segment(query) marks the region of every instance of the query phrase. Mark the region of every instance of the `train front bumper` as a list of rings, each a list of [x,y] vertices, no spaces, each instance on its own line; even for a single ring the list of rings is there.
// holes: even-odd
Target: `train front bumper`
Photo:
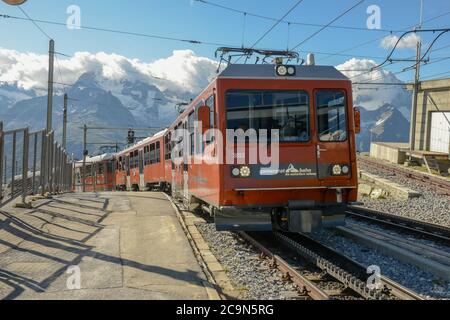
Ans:
[[[262,208],[229,206],[220,208],[215,214],[216,229],[219,231],[242,231],[255,232],[271,231],[277,226],[277,222],[276,212],[283,211],[287,226],[289,232],[308,233],[325,228],[331,228],[343,225],[345,224],[345,213],[349,204],[343,203],[334,203],[318,204],[313,201],[294,201],[289,203],[287,207],[266,207]]]

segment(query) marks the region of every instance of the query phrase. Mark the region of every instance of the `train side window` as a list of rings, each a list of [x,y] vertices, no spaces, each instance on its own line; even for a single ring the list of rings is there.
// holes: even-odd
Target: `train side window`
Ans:
[[[104,174],[104,165],[105,164],[101,163],[97,165],[97,174],[101,175]]]
[[[85,176],[87,177],[91,177],[92,173],[91,175],[92,172],[90,171],[92,170],[91,165],[87,165],[85,168],[85,173],[86,171]]]
[[[195,143],[194,139],[195,133],[195,128],[194,124],[195,120],[195,113],[193,112],[189,115],[188,122],[189,141],[190,145],[190,154],[191,156],[194,155],[195,149]]]
[[[347,114],[346,110],[347,104],[345,92],[341,90],[319,90],[316,94],[316,103],[318,122],[318,134],[321,142],[342,142],[347,140]]]
[[[151,144],[150,147],[150,164],[154,164],[156,160],[155,148],[155,144]]]
[[[210,120],[211,127],[212,129],[216,128],[216,122],[215,103],[215,95],[211,95],[206,101],[206,105],[211,109]]]
[[[156,144],[155,152],[156,158],[156,163],[160,163],[161,161],[161,150],[160,143],[159,140]]]
[[[211,95],[206,101],[206,105],[210,108],[210,127],[211,129],[215,129],[216,127],[216,121],[215,102],[215,95]],[[214,141],[214,136],[209,136],[206,143],[209,144],[213,143]]]
[[[170,133],[166,136],[165,137],[165,160],[170,160],[171,158],[171,135]]]

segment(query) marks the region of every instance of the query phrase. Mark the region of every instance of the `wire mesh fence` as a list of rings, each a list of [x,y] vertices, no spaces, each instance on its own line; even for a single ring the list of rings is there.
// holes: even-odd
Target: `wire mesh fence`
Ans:
[[[72,187],[73,171],[73,165],[69,160],[68,156],[65,150],[55,141],[54,132],[49,133],[45,130],[30,133],[29,128],[24,128],[12,130],[3,130],[3,122],[0,123],[0,207],[20,197],[23,204],[26,204],[26,200],[27,196],[40,194],[43,196],[47,193],[55,193],[71,191]]]

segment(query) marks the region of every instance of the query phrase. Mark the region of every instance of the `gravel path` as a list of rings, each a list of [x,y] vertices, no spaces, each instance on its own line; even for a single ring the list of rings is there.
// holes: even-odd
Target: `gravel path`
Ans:
[[[406,264],[372,249],[362,246],[355,242],[339,235],[335,232],[327,230],[323,230],[312,235],[315,239],[366,266],[370,266],[375,265],[380,267],[382,274],[401,284],[406,287],[411,289],[429,299],[450,299],[450,283],[438,278],[431,273],[425,272],[412,265]]]
[[[422,197],[406,201],[402,201],[391,199],[385,199],[377,200],[366,197],[359,199],[364,203],[366,207],[372,209],[420,220],[427,222],[450,227],[450,201],[449,197],[439,195],[430,188],[427,188],[422,185],[417,183],[410,179],[399,175],[395,176],[386,174],[382,171],[366,165],[362,163],[359,163],[359,168],[370,173],[393,181],[407,187],[422,193]]]
[[[253,300],[286,300],[295,297],[296,286],[290,283],[286,283],[281,280],[282,274],[277,270],[270,270],[268,260],[261,261],[258,257],[258,252],[254,250],[251,246],[238,240],[232,233],[226,232],[217,232],[213,224],[199,224],[197,227],[210,247],[213,253],[226,270],[231,281],[234,287],[242,293],[242,299]]]

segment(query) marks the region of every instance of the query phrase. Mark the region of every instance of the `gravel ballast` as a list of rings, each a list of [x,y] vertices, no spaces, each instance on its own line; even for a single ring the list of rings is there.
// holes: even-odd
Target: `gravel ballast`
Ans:
[[[449,197],[440,195],[433,190],[433,188],[428,188],[423,185],[418,183],[413,180],[400,175],[394,175],[387,174],[381,170],[375,169],[360,162],[358,168],[369,173],[385,178],[416,191],[422,193],[422,197],[404,201],[389,199],[372,199],[369,197],[363,197],[359,200],[364,203],[365,207],[375,210],[419,220],[448,227],[450,227],[450,201]]]
[[[285,300],[295,298],[296,285],[282,281],[282,273],[276,269],[270,270],[268,260],[261,260],[258,258],[259,254],[252,246],[238,240],[234,234],[227,232],[216,232],[214,224],[200,224],[196,226],[206,241],[209,245],[211,250],[228,274],[229,278],[236,290],[241,291],[242,299],[253,300]]]
[[[370,249],[340,235],[333,231],[327,230],[323,230],[313,234],[312,237],[316,240],[324,244],[349,257],[367,267],[374,265],[379,266],[383,275],[397,282],[402,285],[415,291],[428,299],[450,299],[450,283],[443,280],[430,273],[424,271],[412,265],[401,262],[394,258],[385,255],[376,250]]]

